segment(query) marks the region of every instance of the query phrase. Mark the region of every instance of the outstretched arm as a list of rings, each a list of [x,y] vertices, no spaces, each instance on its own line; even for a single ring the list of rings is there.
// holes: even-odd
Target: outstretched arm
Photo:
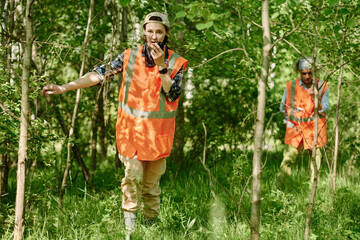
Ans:
[[[42,89],[42,95],[56,95],[61,94],[67,91],[76,89],[89,87],[99,83],[101,80],[100,75],[96,72],[90,72],[76,80],[66,84],[62,85],[50,84],[46,86]]]

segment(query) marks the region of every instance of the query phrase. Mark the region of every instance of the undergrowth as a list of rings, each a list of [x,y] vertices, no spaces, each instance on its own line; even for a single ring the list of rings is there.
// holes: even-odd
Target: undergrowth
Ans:
[[[248,239],[251,204],[250,194],[251,182],[247,181],[251,172],[251,156],[247,154],[226,157],[211,166],[211,171],[215,176],[210,185],[210,179],[206,171],[197,165],[190,169],[183,169],[178,174],[175,166],[170,163],[167,172],[162,179],[162,203],[158,220],[153,226],[143,224],[142,216],[139,212],[137,230],[131,239]],[[73,168],[72,177],[67,188],[62,209],[58,209],[58,188],[55,183],[53,170],[49,167],[35,170],[28,178],[27,194],[25,239],[124,239],[125,235],[121,204],[121,195],[120,182],[123,170],[115,171],[112,163],[103,163],[95,173],[94,190],[89,192],[75,164]],[[268,155],[268,160],[262,174],[261,239],[303,239],[305,222],[310,192],[309,178],[306,167],[302,166],[295,167],[292,176],[284,190],[277,189],[275,185],[277,172],[281,161],[281,152]],[[336,195],[332,195],[325,163],[321,170],[317,193],[311,221],[311,230],[310,239],[330,239],[337,240],[360,239],[360,189],[358,172],[350,177],[343,173],[338,175]],[[5,239],[12,239],[14,217],[15,183],[9,183],[9,193],[2,202],[0,216],[0,238]],[[11,172],[12,179],[16,172]]]

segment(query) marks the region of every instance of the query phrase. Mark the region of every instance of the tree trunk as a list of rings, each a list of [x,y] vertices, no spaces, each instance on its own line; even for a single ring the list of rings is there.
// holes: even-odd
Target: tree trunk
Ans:
[[[91,169],[92,171],[96,170],[97,160],[98,156],[97,155],[97,148],[98,132],[99,129],[100,133],[100,137],[101,155],[101,159],[105,159],[106,152],[105,137],[105,132],[103,104],[103,88],[102,85],[99,89],[95,89],[95,96],[94,98],[96,102],[95,103],[92,119],[92,128],[91,149]]]
[[[335,136],[335,142],[333,160],[333,165],[332,182],[332,186],[333,194],[335,194],[336,186],[337,163],[338,156],[339,138],[339,110],[341,95],[341,87],[343,74],[344,64],[344,58],[343,51],[341,51],[341,65],[338,83],[337,94],[336,114]],[[345,32],[343,32],[343,39],[342,43],[346,42],[345,41]],[[342,50],[340,44],[339,46],[339,50]]]
[[[87,167],[84,161],[81,156],[80,151],[76,143],[74,143],[72,147],[72,151],[78,164],[82,170],[83,175],[86,182],[89,186],[91,189],[91,180],[92,176]],[[69,135],[69,131],[66,125],[62,115],[61,115],[59,110],[57,107],[57,105],[52,102],[51,98],[47,95],[46,97],[48,102],[50,103],[52,110],[58,120],[62,130],[65,136],[67,136]]]
[[[8,155],[6,154],[0,154],[0,204],[1,202],[2,197],[7,191],[8,178],[9,166]]]
[[[7,67],[6,68],[9,76],[11,76],[11,62],[12,48],[11,50],[12,43],[10,38],[9,38],[5,46],[5,55],[7,55],[6,58]],[[10,1],[9,4],[8,8],[9,14],[9,29],[8,27],[9,34],[11,34],[12,36],[14,29],[14,13],[15,1]]]
[[[5,34],[3,34],[3,30],[8,31],[7,22],[8,5],[8,1],[4,0],[1,0],[0,10],[1,14],[0,19],[1,17],[1,22],[0,22],[2,30],[1,39],[1,43],[2,45],[6,50],[7,40],[5,37]],[[6,62],[6,54],[2,55],[4,56],[0,56],[3,58],[4,62]]]
[[[103,87],[101,87],[99,91],[101,92],[99,92],[98,107],[99,110],[98,115],[98,121],[99,133],[100,143],[101,155],[101,159],[102,161],[106,159],[107,154],[106,137],[105,114],[104,116],[104,92],[105,92]]]
[[[122,19],[121,24],[120,43],[123,48],[124,47],[126,46],[127,38],[128,38],[127,34],[128,30],[128,19],[127,21],[128,15],[128,10],[126,6],[122,8]],[[120,168],[122,166],[121,162],[119,158],[119,153],[117,149],[117,145],[115,141],[116,154],[115,157],[115,164],[116,168]],[[118,85],[118,89],[120,89],[122,82],[122,80],[119,76]],[[110,117],[109,115],[109,119],[110,121]],[[115,26],[117,26],[116,24]]]
[[[95,91],[95,104],[93,113],[92,118],[92,128],[91,147],[91,169],[93,172],[96,168],[97,149],[97,136],[98,136],[97,132],[98,132],[99,106],[97,99],[99,98],[97,96],[100,92],[100,88],[98,93],[98,91]]]
[[[103,95],[104,91],[103,90],[103,85],[99,89],[98,87],[94,88],[94,95],[96,100],[93,113],[92,120],[92,128],[91,151],[91,169],[93,172],[96,168],[97,163],[97,159],[103,160],[106,159],[106,152],[105,137],[106,135],[104,113]],[[105,0],[104,3],[103,16],[105,17],[107,13],[108,9],[107,8],[110,2]],[[98,134],[99,129],[100,150],[101,154],[99,159],[97,152]],[[105,52],[104,48],[101,48],[99,58],[104,60]],[[102,37],[102,42],[106,42],[104,34]]]
[[[23,237],[24,227],[25,229],[24,222],[25,198],[25,181],[26,163],[28,143],[27,141],[28,137],[29,113],[29,83],[30,71],[32,48],[32,43],[34,38],[33,33],[33,26],[31,12],[32,0],[27,0],[26,3],[25,22],[26,20],[26,35],[25,52],[23,60],[22,88],[21,103],[21,113],[20,134],[18,154],[17,173],[17,187],[15,209],[14,240],[21,240]]]
[[[260,79],[258,79],[258,83],[257,112],[255,129],[254,140],[253,170],[252,175],[252,190],[251,197],[252,201],[251,212],[250,226],[251,232],[251,239],[256,240],[260,238],[259,230],[260,220],[261,196],[261,161],[262,149],[264,126],[265,115],[266,93],[266,86],[268,77],[270,62],[271,41],[270,36],[269,11],[269,0],[262,0],[262,16],[263,38],[263,60]]]
[[[64,174],[61,188],[59,198],[59,208],[63,207],[62,206],[62,203],[63,197],[65,190],[67,178],[71,165],[71,156],[72,142],[71,144],[73,134],[74,132],[75,123],[77,112],[78,104],[79,104],[81,92],[79,88],[77,91],[76,100],[73,113],[71,124],[69,132],[67,150],[67,165]],[[82,58],[82,62],[79,76],[81,77],[83,74],[84,69],[85,65],[86,54],[86,48],[87,46],[89,29],[92,17],[93,10],[94,6],[94,0],[90,0],[90,4],[89,13],[86,31],[84,40]]]
[[[175,161],[175,163],[179,166],[181,166],[184,158],[185,133],[184,126],[185,122],[184,105],[184,101],[186,100],[185,85],[185,76],[183,76],[181,84],[182,92],[179,102],[177,112],[176,118],[175,133],[174,143],[173,150],[173,157]],[[182,30],[181,30],[177,32],[177,41],[179,46],[182,46],[184,41],[184,34]],[[183,3],[183,0],[178,0],[177,3],[181,7]],[[183,57],[184,53],[182,50],[177,52]],[[179,21],[183,23],[183,18],[180,18]]]
[[[315,33],[313,61],[313,83],[315,96],[314,117],[315,125],[313,145],[312,152],[311,163],[312,161],[314,172],[314,178],[313,182],[307,215],[305,228],[304,239],[307,240],[309,239],[310,226],[312,211],[315,199],[318,179],[318,170],[316,162],[316,153],[318,134],[318,118],[319,120],[318,112],[319,100],[318,98],[319,94],[316,74],[317,72],[316,60],[317,54],[317,37],[318,19],[318,15],[319,7],[316,7],[315,14]]]

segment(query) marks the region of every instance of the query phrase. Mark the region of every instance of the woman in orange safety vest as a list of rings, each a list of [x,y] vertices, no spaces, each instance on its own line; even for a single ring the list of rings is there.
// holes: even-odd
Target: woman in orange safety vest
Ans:
[[[160,198],[161,190],[159,184],[161,176],[165,173],[166,165],[166,159],[170,154],[173,143],[175,127],[175,119],[181,88],[181,80],[188,61],[168,48],[167,43],[170,24],[166,15],[158,12],[153,12],[147,15],[143,24],[145,44],[125,51],[117,56],[110,64],[101,66],[72,82],[60,86],[53,84],[48,85],[43,88],[43,94],[60,94],[70,90],[87,87],[101,83],[113,75],[122,73],[123,77],[119,92],[117,121],[116,126],[116,141],[120,159],[125,166],[125,175],[122,181],[122,206],[124,213],[126,232],[128,236],[135,230],[137,213],[142,207],[145,222],[153,222],[159,214]],[[142,195],[143,206],[140,202]]]

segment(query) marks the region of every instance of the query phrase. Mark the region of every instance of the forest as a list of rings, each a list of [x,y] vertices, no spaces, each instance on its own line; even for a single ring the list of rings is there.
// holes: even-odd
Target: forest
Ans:
[[[189,61],[182,82],[182,93],[177,111],[175,136],[171,154],[166,160],[166,172],[161,179],[161,200],[160,213],[154,225],[145,225],[142,213],[138,213],[137,230],[131,235],[132,239],[310,239],[352,240],[360,238],[360,3],[356,0],[264,0],[260,1],[214,0],[201,1],[197,0],[81,0],[77,1],[1,0],[0,99],[0,239],[126,239],[122,203],[121,180],[124,175],[124,166],[119,160],[115,139],[119,89],[123,80],[120,74],[106,80],[103,84],[61,94],[42,96],[42,88],[48,84],[63,84],[73,81],[96,67],[107,63],[126,49],[144,44],[142,24],[146,15],[155,11],[167,14],[170,24],[168,47]],[[312,149],[312,156],[304,149],[297,157],[289,179],[281,189],[276,183],[286,144],[284,143],[286,126],[280,104],[287,83],[300,77],[294,69],[295,60],[307,56],[313,57],[313,76],[328,84],[330,109],[326,114],[327,143],[320,148],[322,160],[320,169],[311,181],[311,166],[316,166],[316,143]],[[315,88],[315,109],[320,108],[319,89]],[[313,118],[318,119],[319,115],[316,110]]]

